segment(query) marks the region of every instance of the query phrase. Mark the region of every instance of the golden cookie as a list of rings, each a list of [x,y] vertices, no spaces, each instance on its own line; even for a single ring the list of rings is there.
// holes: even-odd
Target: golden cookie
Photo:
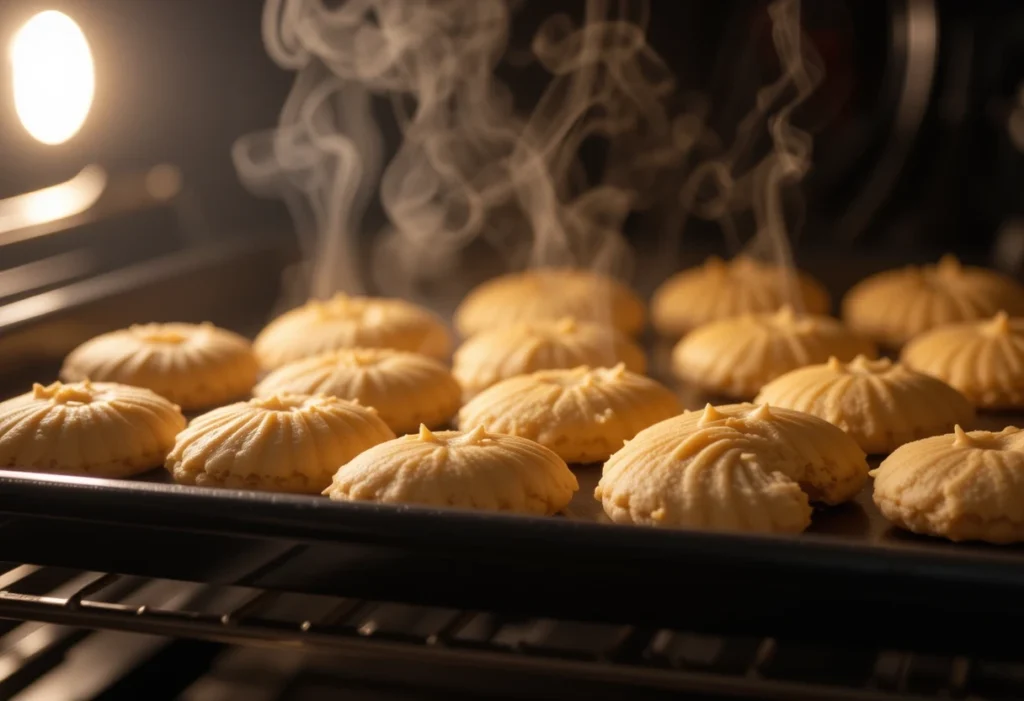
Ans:
[[[459,413],[459,425],[465,427],[481,425],[490,432],[524,437],[548,447],[569,463],[585,463],[603,461],[641,430],[657,422],[680,413],[679,401],[671,391],[645,376],[630,372],[621,363],[610,369],[594,369],[584,366],[568,370],[549,370],[507,379],[485,390],[463,407]]]
[[[860,353],[874,358],[876,353],[872,343],[848,330],[836,320],[822,316],[797,316],[787,305],[775,314],[745,315],[710,323],[697,329],[679,341],[673,350],[672,359],[673,370],[678,377],[709,392],[739,398],[751,398],[768,382],[794,369],[808,365],[826,362],[831,355],[848,362]]]
[[[888,347],[898,348],[915,336],[942,325],[984,319],[1003,309],[1011,316],[1024,316],[1024,287],[1011,279],[991,270],[961,265],[954,256],[946,255],[934,266],[912,266],[880,273],[865,279],[850,290],[843,300],[843,319],[850,328]]]
[[[628,335],[638,334],[644,328],[646,314],[644,304],[631,289],[614,278],[589,271],[566,268],[546,268],[504,275],[490,280],[471,291],[456,310],[454,321],[460,335],[467,337],[483,331],[523,322],[554,321],[568,316],[583,321],[611,325]]]
[[[938,328],[915,339],[904,348],[900,359],[907,365],[921,372],[937,377],[957,389],[977,407],[988,409],[1013,409],[1024,408],[1024,319],[1009,319],[1001,311],[991,320],[951,325]]]
[[[100,335],[79,346],[68,355],[61,370],[61,378],[66,381],[92,380],[126,384],[150,389],[187,410],[203,409],[248,395],[256,381],[259,367],[247,339],[209,324],[168,323],[135,325],[129,328]]]
[[[737,404],[684,413],[643,430],[607,461],[594,495],[615,523],[763,532],[802,532],[810,523],[809,499],[834,504],[851,499],[866,482],[868,470],[865,453],[842,430],[809,414],[765,405]]]
[[[359,347],[393,349],[419,353],[444,360],[449,356],[452,346],[450,334],[440,319],[430,311],[402,300],[387,298],[353,297],[338,294],[327,301],[313,300],[274,319],[255,339],[254,350],[263,368],[274,369],[293,361],[334,350]]]
[[[886,519],[897,526],[913,532],[944,537],[954,541],[975,540],[1001,544],[1024,541],[1024,431],[1011,426],[1000,432],[976,431],[965,433],[958,425],[953,434],[933,437],[906,444],[895,451],[874,472],[874,501]]]
[[[147,389],[112,383],[86,381],[64,384],[56,382],[48,386],[35,384],[30,392],[0,403],[0,467],[117,478],[138,474],[161,464],[186,422],[178,406]]]
[[[394,438],[394,434],[372,409],[354,402],[326,396],[274,395],[222,407],[197,417],[179,436],[164,464],[176,481],[183,484],[299,493],[318,494],[327,486],[337,468],[368,448]]]
[[[361,404],[375,408],[383,421],[398,434],[416,431],[420,423],[435,428],[451,419],[461,405],[461,388],[445,365],[435,359],[414,353],[384,349],[345,349],[316,356],[285,365],[269,374],[253,389],[256,397],[283,393],[300,394],[323,394],[351,400],[358,400]]]
[[[418,435],[408,435],[374,447],[340,468],[324,493],[337,500],[441,506],[532,514],[553,514],[565,508],[578,488],[577,480],[563,460],[547,448],[524,438],[487,433],[481,426],[467,432],[448,431],[434,433],[422,426]]]
[[[667,280],[656,290],[651,303],[652,324],[659,334],[669,337],[679,337],[702,325],[715,321],[747,314],[772,313],[787,304],[791,306],[798,293],[805,312],[811,314],[828,314],[830,307],[829,295],[820,283],[805,273],[794,271],[789,275],[775,264],[766,264],[746,256],[739,256],[727,262],[712,256],[701,266],[680,272]]]
[[[643,350],[624,335],[611,328],[566,318],[555,322],[524,323],[494,329],[476,335],[461,345],[454,354],[453,372],[467,398],[504,379],[545,369],[568,369],[580,366],[609,367],[622,361],[628,370],[642,374],[646,368],[646,359]]]
[[[847,365],[833,357],[825,364],[810,366],[791,371],[764,386],[755,401],[812,414],[841,428],[869,454],[889,453],[904,443],[951,431],[956,424],[967,425],[974,419],[974,409],[966,398],[944,382],[887,359],[871,360],[863,356],[858,356]]]

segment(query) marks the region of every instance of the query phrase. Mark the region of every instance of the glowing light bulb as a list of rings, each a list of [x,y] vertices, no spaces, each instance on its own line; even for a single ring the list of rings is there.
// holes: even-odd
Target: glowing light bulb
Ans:
[[[92,103],[95,86],[94,64],[87,40],[78,25],[69,17],[61,12],[50,10],[34,15],[17,33],[12,41],[10,54],[13,77],[13,88],[15,109],[22,124],[33,137],[43,143],[53,145],[65,142],[77,133],[86,119]]]

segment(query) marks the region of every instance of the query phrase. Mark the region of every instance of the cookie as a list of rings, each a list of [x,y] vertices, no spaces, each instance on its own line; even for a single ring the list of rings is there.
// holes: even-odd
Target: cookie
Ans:
[[[381,419],[398,435],[416,431],[421,423],[434,428],[449,421],[461,405],[461,389],[447,367],[439,361],[416,353],[383,349],[344,349],[323,354],[288,364],[272,372],[257,385],[253,392],[255,396],[268,396],[276,394],[321,394],[352,400],[376,409]]]
[[[261,365],[267,369],[274,369],[296,360],[343,348],[387,348],[419,353],[444,360],[450,355],[452,344],[451,336],[442,321],[430,311],[403,300],[387,298],[355,297],[338,294],[327,301],[313,300],[278,317],[260,332],[254,342],[254,349]]]
[[[653,380],[629,371],[621,363],[610,369],[580,367],[568,370],[548,370],[507,379],[483,391],[460,410],[458,424],[463,427],[482,425],[488,432],[522,436],[551,449],[568,463],[587,463],[605,460],[627,440],[646,427],[680,413],[681,407],[674,393]]]
[[[841,429],[809,414],[765,405],[737,404],[684,413],[645,429],[607,460],[594,495],[614,523],[754,532],[800,532],[810,524],[810,500],[834,504],[852,499],[867,481],[868,467],[864,452]]]
[[[678,377],[708,392],[742,399],[754,397],[763,385],[792,370],[808,365],[826,362],[832,355],[846,362],[861,354],[875,358],[876,350],[871,342],[852,332],[830,317],[794,314],[790,307],[785,306],[775,314],[745,315],[710,323],[697,329],[678,342],[672,353],[672,368]]]
[[[497,328],[475,335],[460,346],[454,354],[453,373],[463,389],[465,399],[504,379],[545,369],[569,369],[584,365],[595,367],[610,367],[622,361],[628,370],[642,374],[646,368],[645,352],[626,336],[609,327],[566,318],[555,322],[531,322]]]
[[[129,328],[100,335],[84,343],[71,352],[65,360],[60,374],[63,381],[72,382],[87,379],[132,385],[149,389],[188,410],[203,409],[247,396],[257,380],[258,365],[249,343],[244,337],[209,324],[166,323],[134,325]]]
[[[177,483],[201,486],[234,488],[281,492],[319,494],[329,483],[337,468],[369,448],[395,437],[373,408],[333,397],[297,395],[273,395],[221,407],[195,418],[178,437],[164,464]]]
[[[1024,541],[1024,429],[1009,427],[1000,432],[974,431],[966,433],[958,425],[952,434],[933,437],[906,444],[895,451],[872,473],[874,480],[873,500],[885,518],[898,527],[917,533],[943,537],[955,541],[973,540],[1001,544]]]
[[[30,470],[113,478],[129,477],[160,465],[173,445],[177,434],[185,427],[186,421],[178,406],[148,389],[112,383],[86,381],[72,383],[35,384],[30,392],[0,403],[0,468]]]
[[[628,287],[614,278],[590,271],[566,268],[544,268],[499,276],[479,286],[470,292],[456,310],[454,320],[457,331],[465,338],[483,331],[523,322],[556,321],[564,317],[571,317],[581,321],[610,325],[629,335],[639,334],[646,323],[646,312],[642,300]]]
[[[904,348],[901,357],[902,362],[916,370],[937,377],[957,389],[977,407],[985,409],[1024,409],[1024,319],[1010,319],[1002,311],[991,320],[950,325],[938,328],[915,339]]]
[[[974,419],[974,408],[963,395],[942,381],[886,359],[870,360],[864,356],[857,356],[852,362],[844,363],[833,357],[825,364],[810,366],[791,371],[764,386],[755,401],[809,413],[836,425],[849,435],[869,454],[889,453],[904,443],[952,431],[955,425],[969,425]]]
[[[954,256],[946,255],[936,265],[910,266],[873,275],[853,287],[843,299],[843,319],[850,328],[889,348],[899,348],[911,339],[934,328],[947,324],[985,319],[1004,309],[1010,316],[1024,316],[1024,286],[994,271],[978,267],[962,266]]]
[[[680,272],[667,280],[656,290],[651,302],[651,323],[660,335],[675,339],[707,323],[746,314],[770,313],[797,301],[805,312],[811,314],[828,314],[831,301],[826,290],[817,280],[800,271],[786,271],[777,265],[763,263],[746,255],[726,261],[712,255],[701,266]]]
[[[417,435],[408,435],[372,448],[339,469],[325,494],[337,500],[448,507],[535,514],[554,514],[565,508],[578,488],[577,480],[563,460],[550,450],[525,438],[489,433],[479,426],[468,432],[449,431],[433,432],[423,426]]]

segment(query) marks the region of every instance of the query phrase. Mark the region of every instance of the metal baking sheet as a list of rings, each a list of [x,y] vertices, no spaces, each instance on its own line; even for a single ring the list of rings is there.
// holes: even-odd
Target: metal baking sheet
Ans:
[[[201,498],[212,504],[225,502],[237,505],[241,499],[272,506],[286,503],[309,516],[307,524],[294,523],[300,534],[316,536],[318,529],[323,529],[323,537],[330,538],[334,526],[317,521],[326,518],[344,523],[348,512],[356,513],[368,505],[333,502],[323,497],[279,495],[260,492],[175,486],[166,470],[158,468],[130,480],[91,479],[0,470],[0,483],[13,487],[86,494],[99,492],[112,497],[122,493],[137,501],[157,498],[175,500],[185,513]],[[1024,565],[1024,545],[992,546],[975,543],[952,544],[940,539],[915,535],[889,525],[871,501],[871,480],[852,503],[832,507],[820,507],[815,510],[811,526],[805,534],[794,536],[762,536],[782,542],[793,539],[813,539],[824,543],[837,542],[916,552],[944,553],[951,558],[977,557]],[[601,464],[572,466],[581,487],[563,514],[547,520],[555,530],[565,522],[604,524],[615,529],[593,494],[601,473]],[[709,402],[720,405],[732,400],[707,395],[674,381],[667,370],[669,346],[656,342],[649,344],[650,374],[674,389],[686,409],[699,409]],[[458,511],[381,505],[370,507],[382,515],[391,514],[398,520],[412,512],[440,520],[450,517]],[[989,414],[981,413],[972,428],[998,430],[1006,426],[1024,424],[1024,415],[1003,413]],[[219,526],[216,521],[210,527],[227,532],[246,533],[245,519],[225,518]],[[645,527],[630,528],[640,539],[655,530]],[[537,520],[530,517],[512,515],[499,517],[525,523]],[[96,517],[117,519],[116,503],[110,513],[95,512]],[[253,512],[253,527],[265,519]],[[881,458],[876,455],[869,460],[872,467],[877,466]],[[680,538],[693,531],[673,529]],[[477,512],[479,518],[500,518],[495,515]],[[45,512],[55,516],[62,514],[55,508]],[[721,534],[725,537],[741,537],[736,534]],[[81,505],[88,511],[88,502]]]
[[[802,535],[757,535],[611,525],[593,495],[601,465],[573,466],[581,487],[563,516],[541,518],[448,509],[338,502],[324,498],[174,485],[160,468],[132,480],[107,480],[0,470],[0,514],[54,518],[65,522],[65,533],[76,534],[98,529],[107,549],[91,558],[118,557],[108,568],[174,576],[159,569],[160,561],[141,564],[123,554],[139,550],[139,529],[154,529],[146,539],[176,548],[174,534],[224,537],[269,538],[303,544],[305,556],[260,585],[321,593],[349,593],[464,607],[522,606],[526,613],[651,619],[663,625],[680,615],[691,628],[702,615],[714,615],[714,625],[720,629],[727,615],[739,631],[761,622],[767,627],[816,625],[815,607],[832,607],[831,618],[845,623],[850,635],[878,635],[882,618],[895,608],[903,621],[914,620],[914,646],[961,638],[970,630],[1003,623],[1013,615],[1024,618],[1024,547],[949,542],[910,534],[889,526],[871,502],[870,483],[852,504],[816,509],[811,528]],[[534,578],[538,584],[512,601],[498,596],[509,579]],[[979,427],[1000,428],[1024,418],[1011,415],[982,415]],[[700,408],[708,398],[676,385],[687,407]],[[956,626],[923,613],[937,609],[958,614]],[[911,629],[888,625],[887,635],[903,635]],[[430,586],[408,586],[428,573]],[[612,605],[601,592],[620,591]],[[655,375],[664,366],[653,351]],[[736,594],[755,586],[756,596]]]
[[[971,636],[974,646],[993,629],[1024,620],[1024,548],[951,543],[891,529],[870,501],[870,485],[852,504],[816,510],[809,532],[794,536],[759,535],[621,526],[608,523],[593,495],[601,466],[574,466],[581,489],[563,516],[544,518],[433,508],[336,502],[320,497],[187,487],[171,484],[165,471],[156,470],[129,482],[0,470],[0,516],[31,524],[1,546],[2,556],[53,564],[74,560],[107,571],[174,577],[185,551],[205,541],[246,543],[265,539],[294,544],[298,554],[285,566],[251,583],[265,587],[517,612],[699,628],[703,622],[717,630],[764,631],[814,634],[826,622],[850,638],[946,649]],[[651,342],[652,374],[664,381],[668,345]],[[1024,421],[1024,415],[982,415],[978,427],[996,429]],[[687,408],[700,408],[708,398],[676,385]],[[527,582],[508,596],[510,582]]]

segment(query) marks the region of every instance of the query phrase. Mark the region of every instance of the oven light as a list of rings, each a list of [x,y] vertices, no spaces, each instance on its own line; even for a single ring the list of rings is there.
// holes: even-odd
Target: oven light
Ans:
[[[92,103],[95,85],[94,65],[89,45],[81,29],[71,18],[61,12],[50,10],[34,15],[17,33],[12,41],[10,55],[13,78],[14,105],[20,121],[29,134],[42,143],[52,145],[63,143],[75,135],[84,123]]]

